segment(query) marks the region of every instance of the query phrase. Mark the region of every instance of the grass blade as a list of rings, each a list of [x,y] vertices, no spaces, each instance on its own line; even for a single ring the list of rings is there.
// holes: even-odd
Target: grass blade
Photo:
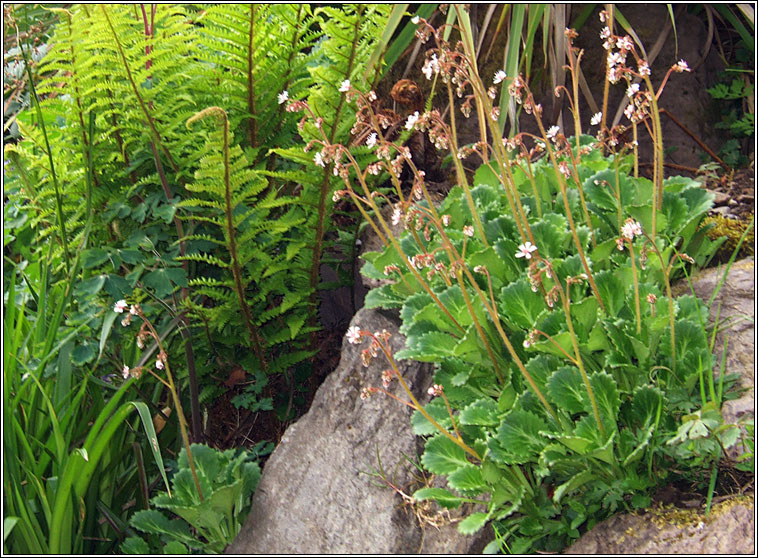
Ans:
[[[400,22],[407,12],[408,4],[396,4],[393,8],[387,20],[384,30],[380,39],[377,43],[367,63],[364,75],[368,81],[371,74],[375,72],[383,56],[387,50],[390,42]]]

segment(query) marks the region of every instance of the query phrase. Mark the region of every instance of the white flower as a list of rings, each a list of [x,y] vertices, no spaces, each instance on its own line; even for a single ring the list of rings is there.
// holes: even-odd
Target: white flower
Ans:
[[[474,236],[474,230],[473,226],[468,225],[463,227],[463,232],[465,236],[472,237]]]
[[[369,102],[373,102],[376,101],[377,97],[375,92],[372,89],[367,96]]]
[[[625,55],[620,52],[616,53],[611,53],[609,57],[609,62],[611,66],[621,65],[625,64],[626,60]]]
[[[352,326],[348,328],[346,336],[349,343],[354,344],[359,344],[361,336],[360,333],[360,328],[357,326]]]
[[[137,306],[135,305],[131,305],[130,308],[129,313],[132,315],[137,315]]]
[[[126,365],[124,365],[122,371],[123,378],[126,379],[128,378],[130,371],[129,367]]]
[[[411,20],[411,22],[415,25],[417,25],[420,21],[420,17],[417,15],[415,15]]]
[[[558,166],[560,172],[567,178],[569,178],[571,173],[567,162],[565,161],[561,161]]]
[[[626,95],[631,98],[632,97],[638,92],[639,92],[639,84],[637,83],[633,83],[627,88]]]
[[[350,83],[349,79],[345,79],[342,83],[339,89],[339,92],[348,92],[350,88]]]
[[[686,61],[684,60],[679,60],[679,62],[675,65],[674,65],[672,69],[677,72],[689,72],[691,71]]]
[[[431,80],[432,73],[439,74],[439,64],[437,56],[433,53],[429,59],[427,60],[422,68],[422,71],[428,80]]]
[[[289,91],[285,90],[278,94],[278,103],[281,104],[285,103],[289,98],[288,92]]]
[[[631,240],[636,236],[642,235],[642,230],[641,226],[639,222],[632,219],[627,219],[625,223],[621,229],[622,236],[630,240]]]
[[[314,159],[315,164],[322,167],[325,167],[325,162],[324,164],[323,158],[320,152],[316,152]]]
[[[396,226],[397,225],[399,224],[401,219],[402,215],[401,211],[399,207],[395,207],[393,210],[391,219],[392,225]]]
[[[443,390],[443,389],[442,385],[436,384],[435,384],[428,388],[428,389],[427,393],[431,396],[437,396],[442,394]]]
[[[366,141],[366,145],[370,148],[372,148],[376,145],[378,137],[377,133],[373,133],[368,136],[368,137]]]
[[[163,361],[159,358],[158,358],[155,365],[156,369],[161,370],[165,369],[164,368],[164,364]]]
[[[547,132],[547,138],[549,139],[553,139],[560,130],[559,126],[555,125],[554,124]]]
[[[449,226],[450,222],[450,215],[446,214],[442,216],[442,222],[444,226]]]
[[[591,119],[590,123],[594,126],[600,124],[600,123],[602,119],[602,112],[596,112]]]
[[[497,71],[494,75],[493,82],[495,85],[500,83],[505,79],[506,79],[507,75],[505,71],[501,69]]]
[[[532,253],[538,249],[535,245],[531,244],[528,240],[526,243],[519,246],[519,251],[514,255],[518,258],[532,259]]]
[[[122,299],[118,301],[114,304],[113,311],[117,313],[123,313],[126,308],[127,308],[128,304],[125,300]]]
[[[631,39],[629,36],[625,36],[622,38],[618,39],[617,43],[617,47],[621,50],[626,51],[631,51],[633,48],[633,44]]]
[[[641,76],[650,76],[651,72],[649,67],[647,63],[643,61],[642,63],[641,61],[638,67],[638,71]]]
[[[419,120],[419,112],[415,110],[414,114],[409,116],[406,123],[405,127],[409,130],[413,128],[418,120]]]

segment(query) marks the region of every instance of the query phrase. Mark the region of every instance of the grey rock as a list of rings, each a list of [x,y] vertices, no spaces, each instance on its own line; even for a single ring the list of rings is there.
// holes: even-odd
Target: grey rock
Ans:
[[[361,351],[369,346],[366,338],[359,346],[344,342],[340,364],[319,389],[309,412],[289,428],[266,464],[253,501],[252,509],[238,537],[226,552],[235,554],[350,553],[393,554],[398,553],[479,553],[492,537],[485,529],[476,536],[463,536],[456,531],[456,517],[448,516],[433,507],[411,504],[408,497],[423,484],[416,482],[419,473],[407,460],[418,461],[423,443],[411,432],[410,408],[387,396],[376,394],[364,401],[359,398],[364,386],[381,386],[381,371],[389,367],[381,354],[366,368],[362,366]],[[362,308],[350,323],[373,332],[385,329],[392,333],[390,343],[393,353],[403,347],[405,339],[398,333],[399,317],[390,313]],[[412,392],[424,403],[432,378],[430,365],[400,360],[399,367]],[[408,399],[396,379],[388,391],[403,399]],[[372,473],[382,467],[388,482],[404,493],[406,498]]]
[[[725,344],[726,349],[725,369],[726,373],[739,373],[741,378],[741,386],[745,391],[739,399],[727,401],[723,404],[722,413],[726,423],[743,425],[745,421],[754,419],[755,351],[755,269],[754,257],[734,262],[710,309],[710,321],[713,325],[718,316],[718,329],[715,340],[714,352],[720,364]],[[707,302],[723,277],[723,268],[709,268],[697,273],[693,278],[693,286],[694,294]],[[729,457],[734,459],[742,453],[743,448],[738,446],[729,450]],[[688,285],[679,285],[676,291],[680,293],[690,291]]]
[[[729,195],[723,192],[706,188],[705,188],[708,192],[714,195],[714,206],[719,207],[728,204],[732,201],[734,201]]]
[[[672,509],[648,511],[643,515],[628,514],[615,516],[599,524],[565,551],[566,554],[609,554],[662,554],[666,555],[677,554],[691,555],[704,554],[755,554],[755,535],[754,502],[751,498],[740,498],[716,504],[709,515]]]

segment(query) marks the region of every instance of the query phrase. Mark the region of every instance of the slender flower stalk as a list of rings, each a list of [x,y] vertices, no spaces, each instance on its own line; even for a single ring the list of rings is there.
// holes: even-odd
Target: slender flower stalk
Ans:
[[[464,442],[453,421],[455,435],[451,433],[441,425],[425,410],[423,406],[414,395],[405,381],[397,365],[387,344],[378,339],[377,336],[367,331],[360,331],[360,335],[369,336],[382,352],[389,363],[391,368],[411,402],[404,401],[384,390],[380,388],[369,388],[369,391],[380,391],[409,406],[418,411],[442,434],[452,441],[467,453],[479,461],[483,460],[478,452],[469,446]]]
[[[179,422],[181,436],[185,447],[193,479],[200,499],[204,502],[204,498],[197,474],[192,454],[188,432],[188,425],[172,374],[166,354],[159,335],[138,304],[133,304],[130,309],[130,315],[135,315],[142,320],[143,325],[138,336],[138,344],[148,335],[154,339],[158,347],[159,355],[156,365],[159,361],[162,366],[155,366],[159,369],[165,367],[166,380],[160,379],[154,372],[149,371],[169,389],[176,409]],[[122,313],[124,300],[118,302],[114,308],[115,312]],[[130,372],[129,368],[125,364],[123,372],[126,378]],[[140,374],[142,370],[135,370],[136,377]],[[116,309],[121,308],[120,312]]]
[[[546,149],[553,165],[556,176],[561,192],[566,215],[576,248],[588,278],[594,295],[597,300],[602,311],[606,312],[605,305],[595,283],[593,275],[589,267],[581,242],[578,237],[571,210],[568,198],[567,190],[565,181],[559,170],[559,166],[557,162],[553,148],[550,146],[550,142],[546,140]],[[540,117],[536,119],[538,126],[543,137],[546,137],[546,133]],[[534,102],[531,99],[526,102]]]
[[[566,322],[575,355],[574,361],[579,370],[592,407],[593,414],[599,429],[603,437],[606,438],[606,431],[600,416],[597,401],[582,360],[577,336],[573,327],[570,305],[570,285],[571,281],[567,281],[566,289],[564,289],[557,277],[550,263],[545,260],[542,260],[556,279],[555,283],[562,301],[566,318]]]

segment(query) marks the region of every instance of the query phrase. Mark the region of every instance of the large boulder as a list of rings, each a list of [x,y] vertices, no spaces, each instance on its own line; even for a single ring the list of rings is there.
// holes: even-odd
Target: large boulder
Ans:
[[[755,554],[754,499],[741,497],[716,504],[708,515],[700,513],[669,508],[651,510],[641,515],[631,514],[617,515],[599,524],[569,548],[565,554],[607,554],[665,555],[678,554],[688,555],[707,554]]]
[[[477,537],[460,535],[456,528],[456,518],[431,506],[410,502],[410,495],[430,479],[423,479],[410,461],[418,462],[423,442],[412,433],[409,407],[382,393],[362,401],[359,394],[364,386],[381,386],[381,372],[389,367],[381,353],[367,368],[362,365],[361,350],[368,347],[369,341],[365,339],[360,346],[344,342],[340,364],[319,389],[308,413],[288,428],[279,445],[267,462],[253,500],[252,509],[238,537],[226,552],[237,554],[341,554],[354,553],[395,554],[480,552],[492,536],[484,530]],[[392,335],[389,342],[393,353],[404,346],[404,339],[398,332],[399,318],[394,314],[362,308],[350,323],[373,332],[389,331]],[[432,376],[430,365],[400,360],[400,370],[415,396],[425,403]],[[395,379],[388,391],[406,401],[407,397]],[[384,479],[373,473],[382,470]]]

